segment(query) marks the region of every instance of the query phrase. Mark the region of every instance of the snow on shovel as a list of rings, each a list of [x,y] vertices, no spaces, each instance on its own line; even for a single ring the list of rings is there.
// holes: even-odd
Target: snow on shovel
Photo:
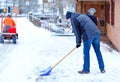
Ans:
[[[46,76],[50,74],[53,68],[54,68],[61,62],[69,55],[71,54],[69,53],[71,53],[77,48],[75,47],[70,51],[60,60],[52,67],[50,66],[46,69],[42,71],[41,70],[39,75],[42,76]]]

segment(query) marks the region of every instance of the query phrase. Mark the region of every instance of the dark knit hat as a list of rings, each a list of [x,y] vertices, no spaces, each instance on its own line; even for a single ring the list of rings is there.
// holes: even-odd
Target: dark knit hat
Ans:
[[[66,19],[67,19],[71,18],[72,12],[68,11],[67,11],[66,15]]]
[[[8,12],[7,17],[11,17],[13,16],[9,13]]]

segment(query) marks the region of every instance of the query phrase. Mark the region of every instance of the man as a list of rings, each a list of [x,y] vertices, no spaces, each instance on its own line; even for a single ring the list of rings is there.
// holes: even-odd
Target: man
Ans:
[[[90,19],[90,17],[85,14],[83,14],[73,13],[68,11],[66,14],[66,18],[68,21],[69,23],[70,21],[73,29],[73,31],[76,37],[76,48],[79,48],[81,45],[81,37],[83,41],[83,43],[84,49],[83,47],[84,60],[83,69],[80,71],[77,72],[81,74],[86,74],[90,73],[90,53],[89,53],[91,45],[92,45],[96,54],[97,60],[98,60],[99,68],[101,72],[101,73],[105,73],[104,64],[104,63],[100,49],[100,32],[98,28],[94,22]]]
[[[10,14],[8,14],[6,18],[5,18],[3,22],[4,24],[3,32],[8,32],[8,28],[15,27],[16,25],[15,21],[12,19]]]

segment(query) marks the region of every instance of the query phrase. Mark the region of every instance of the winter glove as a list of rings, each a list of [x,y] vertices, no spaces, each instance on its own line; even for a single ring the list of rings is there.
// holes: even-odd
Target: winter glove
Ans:
[[[82,44],[76,44],[76,48],[79,48],[81,45]]]

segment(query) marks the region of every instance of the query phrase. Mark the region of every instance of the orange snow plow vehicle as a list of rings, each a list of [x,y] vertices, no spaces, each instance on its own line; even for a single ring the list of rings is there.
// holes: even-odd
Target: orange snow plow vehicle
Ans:
[[[9,26],[11,25],[5,25],[5,20],[3,16],[1,18],[1,28],[0,39],[0,43],[4,44],[5,42],[5,40],[7,40],[11,41],[12,39],[13,44],[16,44],[17,41],[16,41],[18,38],[18,34],[16,30],[16,26],[14,25]],[[8,19],[6,24],[11,21]],[[9,16],[11,17],[10,14]],[[12,18],[11,19],[14,21]],[[6,18],[7,18],[7,17],[6,16]],[[3,21],[3,19],[4,19],[4,20]]]

